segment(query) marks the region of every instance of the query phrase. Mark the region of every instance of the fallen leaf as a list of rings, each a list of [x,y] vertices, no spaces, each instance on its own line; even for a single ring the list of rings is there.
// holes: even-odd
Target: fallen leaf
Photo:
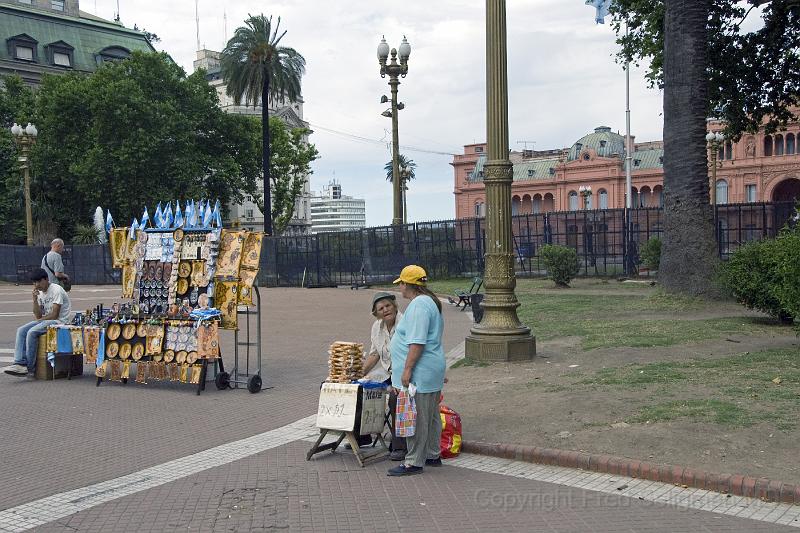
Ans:
[[[782,381],[783,380],[779,377],[776,377],[771,381],[776,384],[780,384]]]

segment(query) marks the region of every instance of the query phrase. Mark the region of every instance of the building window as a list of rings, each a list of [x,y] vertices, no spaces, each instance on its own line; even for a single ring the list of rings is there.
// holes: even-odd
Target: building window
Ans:
[[[32,0],[18,0],[18,3],[28,5],[32,5]]]
[[[128,49],[118,46],[112,46],[102,49],[96,56],[97,65],[99,65],[105,62],[118,62],[128,58],[131,54]]]
[[[578,210],[578,194],[574,191],[570,191],[568,197],[568,210],[573,211]]]
[[[529,169],[527,172],[528,177],[534,177],[535,175],[535,170],[533,169]]]
[[[254,210],[252,209],[246,209],[245,212],[245,217],[248,219],[250,219],[254,218]]]
[[[749,203],[753,203],[757,201],[757,195],[756,197],[757,191],[755,184],[749,184],[745,186],[745,201]]]
[[[479,202],[474,204],[474,214],[476,217],[480,217],[481,215],[481,205]]]
[[[599,209],[604,209],[602,210],[608,209],[608,194],[606,190],[604,189],[600,189],[598,193],[599,201]]]
[[[733,158],[733,147],[732,143],[733,142],[727,141],[724,146],[724,155],[726,160],[732,160]]]
[[[795,135],[789,132],[786,136],[786,154],[791,155],[795,154],[796,148],[795,144],[796,140]]]
[[[554,167],[550,167],[549,170],[549,174],[550,176],[554,176],[556,172]]]
[[[18,45],[15,50],[15,58],[18,59],[28,61],[33,61],[34,55],[34,49],[26,46]]]
[[[477,147],[475,147],[475,153],[483,153],[484,150],[483,147],[479,146]]]
[[[58,11],[64,11],[64,0],[51,0],[51,8]]]
[[[31,62],[38,62],[38,41],[26,34],[20,34],[6,39],[8,53],[10,57],[19,60]]]
[[[728,203],[728,186],[727,181],[723,180],[718,180],[716,183],[716,203],[719,205]]]
[[[63,41],[58,41],[45,46],[45,51],[48,63],[56,66],[67,67],[72,67],[74,59],[74,47]]]
[[[784,144],[782,135],[776,135],[774,138],[774,153],[776,156],[780,156],[784,155]]]
[[[772,156],[773,154],[773,144],[772,137],[768,136],[767,135],[764,139],[764,156]]]

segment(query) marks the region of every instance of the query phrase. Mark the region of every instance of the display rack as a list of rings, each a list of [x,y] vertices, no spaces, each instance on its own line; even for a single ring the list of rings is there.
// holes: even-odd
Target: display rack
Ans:
[[[255,284],[252,288],[255,296],[255,306],[239,305],[236,313],[240,319],[239,326],[234,332],[234,366],[230,373],[224,371],[220,363],[220,370],[215,377],[216,387],[220,390],[228,388],[237,388],[241,385],[245,385],[250,392],[254,394],[259,392],[263,389],[262,372],[262,348],[261,301],[259,288]],[[251,352],[254,352],[255,360],[253,367],[255,372],[251,374]],[[251,318],[255,320],[255,329],[253,327]]]

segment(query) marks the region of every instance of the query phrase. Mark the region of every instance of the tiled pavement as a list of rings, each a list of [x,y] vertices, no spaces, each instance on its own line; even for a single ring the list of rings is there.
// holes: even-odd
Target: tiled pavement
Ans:
[[[326,349],[333,340],[366,340],[371,320],[368,310],[372,292],[328,289],[270,289],[264,293],[265,383],[276,387],[255,396],[243,391],[216,391],[213,386],[198,398],[187,385],[122,385],[110,383],[95,388],[92,378],[46,383],[21,380],[0,374],[0,432],[3,450],[0,488],[0,509],[16,509],[32,501],[47,517],[42,498],[108,481],[112,491],[93,505],[90,494],[71,499],[85,504],[76,514],[55,513],[60,517],[38,530],[215,530],[238,531],[268,529],[348,530],[405,529],[564,531],[780,531],[779,525],[661,504],[601,491],[601,478],[569,479],[571,475],[598,476],[565,469],[556,482],[588,485],[593,491],[542,482],[542,476],[531,472],[539,465],[513,464],[502,459],[463,457],[443,468],[404,480],[385,477],[386,461],[362,470],[348,454],[323,455],[307,463],[304,456],[311,444],[287,434],[266,447],[246,453],[219,467],[213,462],[201,468],[185,457],[222,445],[281,428],[316,411],[317,388],[326,371]],[[28,310],[28,288],[1,286],[0,291],[0,349],[13,346],[13,332]],[[160,478],[158,484],[120,489],[118,477],[151,471],[160,474],[166,462],[183,471]],[[466,315],[446,306],[446,347],[455,348],[469,329]],[[72,294],[80,307],[112,302],[118,291],[78,287]],[[689,499],[693,495],[668,487],[662,491],[674,502]],[[775,519],[776,509],[741,507],[747,510]]]

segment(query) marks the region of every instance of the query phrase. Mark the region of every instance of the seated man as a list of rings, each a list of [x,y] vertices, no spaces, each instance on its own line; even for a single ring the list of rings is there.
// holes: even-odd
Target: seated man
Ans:
[[[18,328],[16,338],[14,364],[4,369],[5,373],[17,376],[24,376],[35,371],[38,338],[46,332],[48,326],[60,323],[66,323],[70,312],[71,302],[66,292],[59,284],[49,282],[48,273],[43,269],[39,268],[32,271],[31,278],[33,285],[33,315],[37,319]]]

